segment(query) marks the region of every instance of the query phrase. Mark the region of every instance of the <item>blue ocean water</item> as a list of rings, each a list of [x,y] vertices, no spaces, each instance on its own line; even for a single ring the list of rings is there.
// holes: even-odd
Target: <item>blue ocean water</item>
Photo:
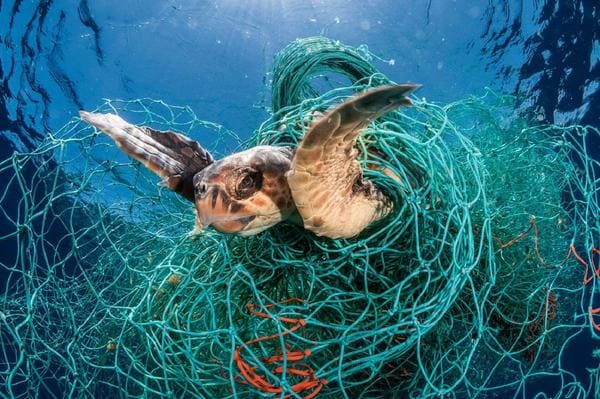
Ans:
[[[424,85],[417,95],[441,104],[484,93],[486,87],[518,96],[520,112],[541,123],[600,125],[600,4],[597,0],[479,1],[401,1],[385,0],[353,1],[266,0],[178,1],[47,1],[0,0],[0,160],[15,152],[33,150],[45,136],[57,130],[82,109],[95,109],[105,98],[125,100],[148,97],[191,107],[200,119],[216,121],[247,139],[267,116],[269,73],[275,53],[297,38],[322,34],[353,46],[366,45],[378,58],[376,66],[396,82],[417,82]],[[568,344],[564,367],[584,381],[588,379],[585,368],[595,364],[590,352],[599,344],[584,334]],[[552,393],[559,382],[550,378],[527,391]],[[11,258],[13,249],[8,242],[0,251],[0,262]],[[588,143],[591,156],[600,157],[600,143]],[[0,176],[5,182],[11,176]]]

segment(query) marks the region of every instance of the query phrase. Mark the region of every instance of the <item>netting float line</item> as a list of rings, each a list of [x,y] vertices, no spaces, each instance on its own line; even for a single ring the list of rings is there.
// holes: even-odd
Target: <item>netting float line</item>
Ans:
[[[47,397],[256,398],[522,397],[537,389],[547,389],[546,396],[584,398],[593,392],[600,370],[591,368],[589,381],[575,378],[564,359],[576,337],[587,333],[599,338],[598,315],[600,208],[598,204],[600,163],[589,155],[588,147],[600,139],[600,132],[591,126],[536,126],[515,113],[515,99],[490,92],[443,106],[413,98],[414,107],[379,118],[361,136],[357,146],[364,176],[390,195],[395,212],[354,239],[340,240],[320,238],[292,224],[281,224],[250,238],[227,235],[208,229],[190,240],[195,218],[190,203],[157,186],[155,176],[124,155],[106,138],[76,118],[50,135],[31,153],[17,153],[0,163],[0,172],[6,185],[0,194],[0,239],[15,252],[0,258],[2,273],[0,395],[13,398]],[[314,118],[356,92],[391,82],[374,67],[370,52],[321,37],[297,40],[278,55],[273,66],[272,113],[246,143],[221,125],[197,119],[191,109],[149,99],[104,102],[97,111],[117,113],[137,124],[183,132],[217,155],[260,144],[283,145],[296,144]],[[552,377],[561,384],[543,384]]]

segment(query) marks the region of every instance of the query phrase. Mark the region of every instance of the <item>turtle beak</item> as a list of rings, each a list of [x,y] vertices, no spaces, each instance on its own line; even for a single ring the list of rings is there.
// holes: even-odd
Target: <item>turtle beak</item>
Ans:
[[[246,210],[244,206],[231,199],[229,195],[218,186],[214,185],[209,187],[203,195],[196,197],[195,202],[197,212],[196,219],[196,225],[194,233],[198,233],[205,227],[211,226],[220,231],[226,233],[237,233],[244,229],[255,217]]]

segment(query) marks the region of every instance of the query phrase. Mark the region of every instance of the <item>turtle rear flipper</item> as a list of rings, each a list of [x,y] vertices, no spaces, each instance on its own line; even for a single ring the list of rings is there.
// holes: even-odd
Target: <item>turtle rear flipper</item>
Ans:
[[[357,235],[371,223],[384,217],[390,212],[391,206],[384,194],[371,183],[363,179],[362,171],[356,158],[358,151],[354,148],[359,132],[380,116],[401,106],[411,105],[410,99],[405,97],[420,86],[413,84],[404,84],[377,88],[352,98],[336,107],[312,125],[305,135],[296,151],[288,177],[288,183],[297,209],[304,222],[304,227],[319,235],[334,238],[348,238]]]
[[[193,179],[194,175],[212,163],[213,159],[209,152],[198,143],[180,134],[169,131],[158,131],[145,126],[134,126],[115,114],[103,114],[80,111],[80,115],[83,120],[101,130],[111,137],[125,153],[142,163],[149,169],[162,178],[162,184],[189,200],[194,202],[194,192]]]

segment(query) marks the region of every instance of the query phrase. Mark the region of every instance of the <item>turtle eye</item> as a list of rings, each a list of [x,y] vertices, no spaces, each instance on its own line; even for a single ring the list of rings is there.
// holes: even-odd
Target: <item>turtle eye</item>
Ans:
[[[249,197],[261,188],[262,184],[262,174],[257,171],[250,171],[246,173],[241,175],[237,183],[235,188],[235,192],[236,196],[240,199],[244,199]]]

